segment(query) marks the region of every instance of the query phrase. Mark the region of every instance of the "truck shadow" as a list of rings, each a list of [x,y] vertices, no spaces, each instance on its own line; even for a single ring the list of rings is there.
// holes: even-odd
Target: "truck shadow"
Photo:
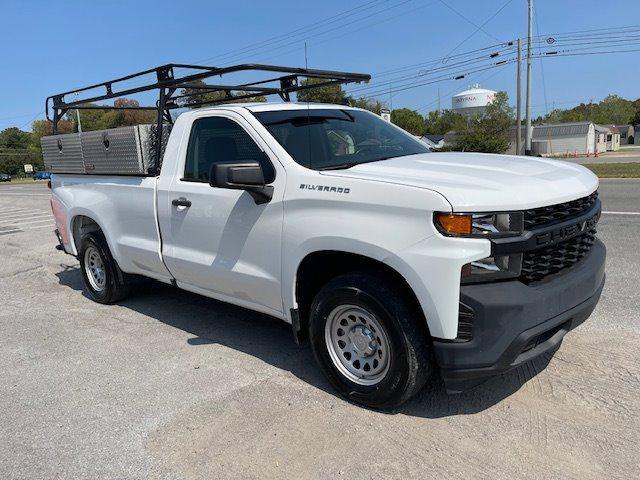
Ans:
[[[151,280],[142,280],[135,285],[131,296],[118,304],[194,336],[186,341],[194,347],[204,348],[208,345],[219,344],[255,357],[278,368],[288,371],[305,382],[332,395],[338,396],[318,368],[308,343],[299,346],[294,343],[289,325],[272,317],[194,294]],[[447,395],[442,381],[438,378],[428,384],[416,397],[400,408],[387,412],[389,414],[401,414],[429,418],[438,418],[482,412],[513,394],[547,366],[552,357],[551,354],[512,371],[492,379],[470,391],[456,395]],[[62,269],[56,274],[60,284],[78,291],[83,291],[80,269],[76,266],[61,265]]]

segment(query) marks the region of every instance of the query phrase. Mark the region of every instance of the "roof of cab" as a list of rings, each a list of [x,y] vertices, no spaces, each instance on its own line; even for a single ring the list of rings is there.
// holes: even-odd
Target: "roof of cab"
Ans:
[[[314,103],[282,102],[254,102],[252,103],[235,103],[223,104],[195,109],[190,111],[199,111],[217,109],[237,109],[244,108],[254,112],[276,111],[289,110],[318,109],[358,109],[345,105]]]

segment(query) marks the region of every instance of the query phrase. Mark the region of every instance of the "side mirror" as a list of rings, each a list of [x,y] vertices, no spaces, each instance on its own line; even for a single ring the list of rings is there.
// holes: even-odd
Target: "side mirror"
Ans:
[[[273,193],[273,187],[266,185],[263,171],[258,161],[248,160],[241,162],[236,162],[212,164],[209,176],[210,182],[210,186],[221,188],[245,190],[253,197],[256,204],[263,204],[268,202],[272,199]]]

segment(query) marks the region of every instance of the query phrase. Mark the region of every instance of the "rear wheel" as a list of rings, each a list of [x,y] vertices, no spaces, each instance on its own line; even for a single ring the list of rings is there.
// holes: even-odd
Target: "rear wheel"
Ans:
[[[92,232],[85,235],[82,239],[78,257],[80,261],[85,290],[88,295],[97,303],[110,304],[121,300],[129,294],[129,283],[126,274],[122,272],[111,254],[106,241],[101,232]]]
[[[419,391],[432,373],[434,363],[431,346],[422,315],[405,292],[392,286],[386,277],[363,272],[342,275],[330,281],[317,295],[311,307],[309,330],[314,354],[323,371],[332,384],[341,394],[358,403],[375,408],[390,408],[400,405]]]

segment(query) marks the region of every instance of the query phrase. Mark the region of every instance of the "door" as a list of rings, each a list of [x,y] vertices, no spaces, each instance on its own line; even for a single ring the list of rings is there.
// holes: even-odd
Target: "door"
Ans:
[[[167,190],[167,195],[159,195],[159,212],[164,261],[180,287],[206,295],[280,316],[282,312],[281,271],[281,238],[283,215],[282,197],[284,186],[284,171],[264,142],[243,118],[230,112],[210,113],[205,111],[206,115],[194,118],[189,128],[189,134],[182,137],[187,148],[180,148],[179,159],[167,185],[162,178],[158,190]],[[260,162],[267,182],[274,186],[274,195],[269,203],[257,205],[251,195],[244,191],[209,186],[209,172],[214,163],[254,160]]]

